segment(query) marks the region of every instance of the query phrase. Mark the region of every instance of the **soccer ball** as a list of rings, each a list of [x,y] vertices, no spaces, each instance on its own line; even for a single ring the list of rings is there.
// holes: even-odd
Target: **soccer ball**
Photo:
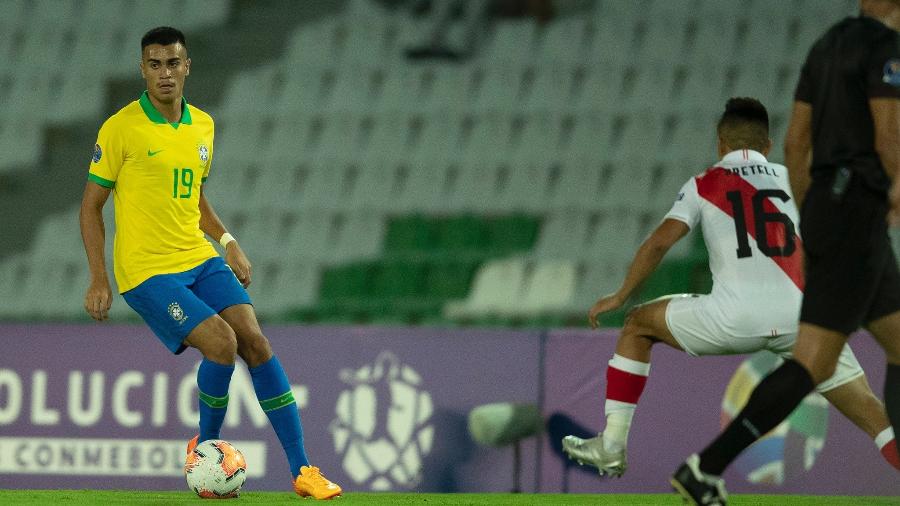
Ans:
[[[184,468],[188,487],[203,498],[228,498],[237,497],[246,477],[246,465],[244,455],[231,444],[222,440],[207,440],[197,445],[193,451],[187,457]]]

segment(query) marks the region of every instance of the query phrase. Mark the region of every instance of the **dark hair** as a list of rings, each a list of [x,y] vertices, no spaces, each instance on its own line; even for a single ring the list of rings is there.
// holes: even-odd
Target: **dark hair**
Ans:
[[[186,48],[186,43],[184,34],[178,29],[166,26],[160,26],[152,29],[145,33],[141,40],[141,50],[152,44],[157,44],[165,46],[172,44],[179,43]]]
[[[766,108],[759,100],[747,97],[736,97],[728,100],[723,113],[718,123],[717,128],[718,135],[733,149],[753,149],[759,151],[766,149],[769,144],[769,120]]]

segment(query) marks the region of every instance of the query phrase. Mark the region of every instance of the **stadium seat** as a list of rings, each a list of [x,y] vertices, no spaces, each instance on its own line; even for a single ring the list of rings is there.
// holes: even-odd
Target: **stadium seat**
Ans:
[[[543,29],[537,56],[542,65],[580,65],[592,57],[591,51],[593,39],[596,35],[596,27],[593,19],[577,16],[560,17],[549,24]]]
[[[527,252],[533,250],[538,234],[540,225],[539,220],[531,216],[520,214],[512,214],[503,216],[492,217],[486,221],[487,245],[487,251],[497,255],[507,255]]]
[[[331,250],[323,260],[329,263],[347,262],[373,258],[380,254],[383,246],[385,230],[385,221],[381,216],[368,213],[360,214],[336,215],[332,223],[332,232],[335,236]]]
[[[378,290],[369,283],[373,277],[417,271],[423,300],[419,316],[429,304],[459,299],[448,306],[483,317],[530,299],[535,312],[584,313],[584,306],[618,281],[638,243],[670,207],[683,182],[716,160],[715,125],[725,100],[734,94],[762,98],[770,112],[776,162],[800,63],[825,25],[857,10],[855,0],[749,0],[738,8],[720,0],[596,0],[570,9],[562,6],[554,19],[540,25],[531,19],[493,20],[490,32],[481,37],[473,24],[486,2],[437,2],[420,17],[407,8],[388,9],[373,0],[352,0],[307,21],[289,35],[281,57],[249,65],[220,84],[223,101],[208,108],[218,120],[213,173],[204,190],[258,267],[258,285],[272,286],[274,290],[253,292],[265,317],[276,318],[297,307],[315,308],[339,320],[342,310],[371,315],[392,308],[358,303],[368,289],[390,295],[399,289],[382,276]],[[0,120],[0,171],[36,165],[45,149],[42,132],[55,121],[97,121],[105,108],[106,81],[135,76],[133,62],[117,53],[161,18],[160,11],[178,12],[184,27],[193,31],[228,22],[232,1],[162,0],[162,3],[6,0],[0,17],[0,55],[10,56],[16,72],[0,69],[0,105],[8,114]],[[50,218],[38,230],[29,257],[84,263],[72,211]],[[448,48],[476,52],[451,64],[440,60],[406,60],[405,52],[442,38]],[[542,300],[536,286],[565,278],[551,277],[555,260],[575,274],[573,297]],[[521,254],[535,263],[519,272],[502,261],[488,260],[475,276],[475,266],[497,255]],[[90,77],[58,73],[61,58],[68,58],[93,71]],[[696,255],[691,241],[682,241],[668,256],[679,261]],[[518,286],[505,292],[490,284],[500,271]],[[336,289],[356,302],[334,302],[335,286],[352,285],[359,291]],[[85,273],[67,266],[53,275],[78,280]],[[0,264],[17,272],[31,269],[27,261]],[[135,318],[122,300],[116,316]],[[695,276],[690,269],[673,268],[674,277]],[[99,32],[80,30],[87,23],[108,28]],[[367,269],[341,269],[367,261]],[[48,297],[70,296],[60,288]]]
[[[574,301],[574,306],[582,313],[588,308],[601,296],[614,292],[621,284],[624,279],[626,269],[628,264],[622,261],[613,261],[597,258],[585,260],[578,272]]]
[[[385,252],[389,254],[409,254],[421,253],[434,248],[436,241],[436,231],[433,223],[427,220],[422,215],[409,215],[404,217],[391,219],[387,229],[385,240]]]
[[[492,314],[507,314],[519,299],[525,275],[526,261],[522,258],[513,257],[505,259],[491,261],[483,265],[476,274],[471,291],[468,297],[462,300],[449,302],[445,304],[443,313],[446,318],[457,319],[483,318]]]
[[[483,58],[492,65],[499,63],[508,63],[513,65],[525,63],[531,60],[537,46],[537,26],[534,20],[528,19],[520,20],[505,20],[496,23],[492,34],[482,54]]]
[[[576,276],[576,267],[574,262],[563,260],[542,262],[535,265],[525,283],[522,296],[515,308],[513,315],[534,317],[543,314],[561,312],[572,304],[577,281]]]
[[[586,239],[586,247],[579,252],[582,259],[600,259],[608,261],[620,262],[632,258],[635,250],[642,240],[641,216],[637,214],[631,209],[613,209],[602,213],[592,213],[588,218],[588,235]]]
[[[425,293],[427,297],[441,300],[460,299],[465,297],[478,264],[476,260],[462,260],[455,258],[450,258],[428,265],[425,277]]]
[[[557,211],[546,215],[541,227],[534,253],[538,259],[560,259],[575,258],[579,256],[577,252],[585,247],[585,242],[588,232],[588,219],[587,214],[577,211]]]
[[[423,264],[399,261],[386,261],[375,267],[372,278],[372,295],[387,301],[397,301],[403,299],[410,299],[424,295],[425,289],[425,268]]]

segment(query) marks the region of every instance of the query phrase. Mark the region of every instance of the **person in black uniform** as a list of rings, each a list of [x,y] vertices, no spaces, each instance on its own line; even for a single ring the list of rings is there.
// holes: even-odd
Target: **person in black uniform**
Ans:
[[[886,351],[885,406],[896,434],[900,428],[900,274],[887,232],[889,213],[895,221],[900,213],[900,71],[900,0],[860,0],[861,16],[842,20],[827,31],[812,47],[801,73],[785,145],[785,161],[790,171],[793,192],[802,211],[800,224],[806,259],[806,285],[793,357],[758,384],[744,409],[702,453],[689,456],[670,481],[680,495],[696,504],[725,504],[727,497],[720,474],[747,447],[774,428],[790,414],[815,385],[831,375],[848,335],[864,325]]]

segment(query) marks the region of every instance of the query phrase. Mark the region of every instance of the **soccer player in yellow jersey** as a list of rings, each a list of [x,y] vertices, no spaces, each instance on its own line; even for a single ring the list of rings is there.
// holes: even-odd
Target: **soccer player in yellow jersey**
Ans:
[[[203,184],[209,175],[213,154],[214,123],[208,114],[188,104],[183,97],[183,86],[191,66],[183,34],[172,27],[156,27],[142,37],[140,70],[148,89],[137,99],[106,120],[99,132],[82,201],[80,223],[91,276],[84,307],[95,320],[106,320],[111,303],[111,291],[104,260],[105,235],[102,208],[112,191],[115,205],[114,271],[118,287],[127,303],[140,315],[169,350],[176,354],[191,346],[204,356],[198,371],[200,432],[188,445],[188,466],[194,446],[200,441],[218,438],[228,402],[228,388],[238,354],[249,368],[257,396],[287,455],[295,491],[300,495],[326,499],[342,494],[340,487],[326,479],[316,467],[310,466],[304,449],[301,422],[288,379],[259,326],[246,289],[251,281],[251,265],[238,243],[227,231],[203,193]],[[225,249],[224,261],[204,236],[218,240]]]

